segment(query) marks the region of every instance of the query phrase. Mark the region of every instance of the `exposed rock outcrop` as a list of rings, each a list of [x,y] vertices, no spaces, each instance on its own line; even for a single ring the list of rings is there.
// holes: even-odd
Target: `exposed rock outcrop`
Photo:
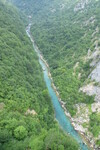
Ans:
[[[92,83],[90,84],[89,84],[85,86],[84,85],[81,89],[80,87],[80,91],[85,92],[83,93],[87,93],[85,94],[92,96],[90,95],[95,95],[95,100],[96,102],[100,102],[100,87],[96,86],[95,87]]]
[[[91,1],[89,0],[80,0],[75,7],[74,10],[76,12],[84,9],[86,5]]]
[[[35,115],[38,114],[34,111],[36,110],[32,110],[28,109],[25,114],[26,115],[30,114],[31,115]]]

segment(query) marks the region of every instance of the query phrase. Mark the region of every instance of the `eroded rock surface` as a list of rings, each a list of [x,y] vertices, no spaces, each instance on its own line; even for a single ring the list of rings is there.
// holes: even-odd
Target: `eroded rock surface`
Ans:
[[[25,114],[26,115],[30,114],[31,115],[35,115],[38,114],[34,111],[36,110],[32,110],[28,109]]]
[[[75,7],[74,10],[76,12],[84,9],[86,5],[91,1],[89,0],[80,0]]]
[[[96,103],[93,103],[91,106],[92,112],[95,112],[100,113],[100,102]]]
[[[87,93],[85,94],[92,96],[90,95],[95,95],[95,100],[96,102],[100,102],[100,87],[96,86],[92,85],[94,84],[89,84],[85,86],[84,85],[81,89],[80,87],[80,91],[85,92],[83,93]]]
[[[91,79],[97,81],[95,82],[100,82],[100,61],[99,61],[96,67],[92,72],[90,75]]]

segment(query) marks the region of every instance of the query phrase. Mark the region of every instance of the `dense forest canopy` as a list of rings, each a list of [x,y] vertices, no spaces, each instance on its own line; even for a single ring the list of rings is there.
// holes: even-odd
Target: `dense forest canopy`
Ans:
[[[100,18],[98,14],[99,14],[99,9],[100,3],[97,1],[93,1],[87,6],[83,12],[75,12],[74,10],[75,4],[76,6],[77,1],[64,1],[66,0],[60,1],[55,1],[57,0],[52,1],[48,0],[49,1],[41,1],[31,0],[27,2],[28,1],[22,0],[21,2],[14,0],[14,3],[25,13],[32,16],[33,22],[32,31],[35,38],[35,41],[42,52],[45,58],[48,62],[49,63],[53,78],[56,85],[59,89],[59,94],[60,92],[61,99],[67,103],[66,106],[69,112],[73,115],[77,112],[76,111],[73,105],[82,102],[90,104],[93,103],[93,97],[88,96],[78,91],[79,89],[83,84],[83,83],[88,76],[91,71],[91,69],[89,66],[91,60],[83,61],[84,57],[85,56],[86,56],[90,47],[93,52],[94,48],[94,44],[91,40],[91,35],[94,31],[95,26],[100,26],[99,24]],[[84,23],[87,20],[92,16],[96,17],[94,24],[91,23],[89,26]],[[73,75],[74,67],[76,63],[78,63],[79,61],[79,66],[77,67],[75,71],[75,75]],[[81,74],[81,79],[80,81],[78,77],[79,73]]]
[[[91,82],[89,76],[92,71],[96,66],[90,66],[93,59],[93,56],[88,59],[89,53],[91,57],[91,54],[96,51],[96,48],[100,48],[100,0],[61,0],[63,1],[57,0],[29,0],[31,1],[23,0],[12,0],[16,6],[28,16],[32,16],[32,20],[33,24],[31,31],[36,43],[43,54],[44,57],[47,61],[50,67],[51,75],[52,73],[53,80],[57,88],[61,98],[66,104],[66,109],[70,112],[71,116],[75,116],[77,111],[76,104],[85,104],[90,111],[91,115],[89,116],[90,120],[88,128],[95,138],[99,138],[100,128],[99,129],[100,124],[99,119],[100,121],[100,114],[96,113],[91,113],[91,107],[94,102],[94,96],[89,96],[82,92],[80,92],[80,88],[85,85]],[[98,55],[96,59],[97,63],[100,59],[100,55]],[[100,145],[99,139],[96,144]],[[98,83],[94,83],[94,85],[98,85]],[[100,88],[100,83],[99,86]]]
[[[49,149],[51,150],[55,149],[64,150],[78,150],[78,145],[69,135],[65,135],[59,127],[58,123],[54,119],[54,113],[50,98],[46,87],[43,79],[43,75],[42,70],[39,64],[38,59],[30,41],[26,34],[25,29],[26,19],[24,25],[20,14],[13,5],[9,4],[5,1],[0,0],[0,150],[24,150],[28,149],[37,150],[45,150]],[[51,140],[51,136],[53,137]]]

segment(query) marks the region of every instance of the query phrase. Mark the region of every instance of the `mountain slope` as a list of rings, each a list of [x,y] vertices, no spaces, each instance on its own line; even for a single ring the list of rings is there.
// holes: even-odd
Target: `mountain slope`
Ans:
[[[50,98],[43,79],[43,75],[42,70],[38,62],[38,59],[34,51],[31,43],[25,32],[25,27],[23,23],[19,13],[12,5],[7,3],[7,1],[0,1],[0,150],[24,150],[28,149],[37,150],[51,149],[59,147],[59,149],[78,149],[77,143],[69,136],[64,134],[59,128],[58,124],[54,120],[54,113]],[[51,134],[54,137],[51,141]]]
[[[74,110],[73,113],[69,107],[73,107],[72,103],[85,102],[93,102],[92,98],[87,97],[89,96],[85,96],[81,93],[78,93],[78,89],[89,74],[91,70],[89,66],[91,60],[87,60],[86,64],[83,56],[86,56],[90,47],[92,52],[93,50],[94,44],[91,40],[91,35],[94,31],[94,28],[99,21],[99,17],[94,23],[93,25],[91,22],[92,18],[95,14],[95,13],[99,13],[98,9],[99,7],[99,3],[94,2],[93,8],[90,9],[93,9],[87,12],[87,7],[88,9],[92,6],[91,5],[89,6],[92,2],[88,4],[84,11],[82,10],[83,12],[77,10],[77,11],[74,9],[78,7],[75,1],[67,2],[68,3],[63,2],[53,1],[52,3],[49,1],[31,1],[27,3],[26,1],[20,1],[22,2],[17,5],[23,9],[26,13],[33,16],[33,20],[34,24],[32,29],[35,40],[37,44],[41,50],[44,56],[47,60],[50,66],[54,80],[55,83],[58,88],[59,86],[59,90],[62,100],[63,100],[68,102],[67,107],[71,114],[74,114]],[[89,26],[85,24],[85,20],[88,21],[91,18]],[[80,63],[78,67],[74,67],[78,62]],[[95,12],[94,8],[95,10],[95,5],[97,5],[97,8]],[[72,97],[70,101],[68,101],[68,100],[71,96]],[[81,77],[82,83],[79,79],[81,75]],[[85,35],[87,31],[88,33],[89,34]],[[64,5],[62,9],[62,4],[64,4]],[[94,13],[91,15],[91,11]],[[67,81],[64,84],[63,81]],[[67,96],[67,94],[69,90],[69,94]],[[72,88],[72,87],[76,87],[77,88]],[[76,102],[73,100],[76,99]],[[76,96],[77,94],[77,98],[75,98]],[[98,17],[97,14],[96,17]],[[66,79],[68,78],[69,80]]]
[[[80,126],[86,128],[81,132],[85,132],[85,135],[89,135],[89,141],[91,136],[93,140],[93,136],[95,137],[94,141],[100,146],[99,138],[100,134],[100,130],[99,128],[100,124],[99,119],[100,121],[100,112],[98,103],[100,103],[100,94],[96,91],[100,91],[98,80],[100,76],[99,66],[100,56],[100,13],[100,1],[96,0],[65,0],[61,1],[57,0],[52,1],[48,0],[47,1],[33,0],[28,1],[24,0],[20,1],[12,0],[26,15],[31,15],[32,17],[33,26],[31,30],[35,39],[35,41],[42,52],[50,67],[50,70],[52,74],[53,79],[61,98],[65,102],[65,106],[72,116],[74,116],[73,120],[76,125],[75,127]],[[94,89],[91,95],[91,86],[93,90]],[[95,110],[91,109],[95,106]],[[91,144],[94,144],[91,139]],[[95,72],[92,70],[96,68]],[[94,94],[97,94],[96,98]],[[95,122],[93,121],[95,117]],[[96,128],[96,123],[98,125]],[[90,132],[87,131],[90,130]]]

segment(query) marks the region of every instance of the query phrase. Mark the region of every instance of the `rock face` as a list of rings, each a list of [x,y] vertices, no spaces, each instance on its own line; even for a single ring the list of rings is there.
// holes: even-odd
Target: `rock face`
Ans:
[[[36,110],[32,110],[28,109],[25,114],[26,115],[30,114],[31,115],[35,115],[38,114],[34,111]]]
[[[100,102],[100,87],[96,86],[92,85],[94,84],[89,84],[85,86],[84,85],[81,89],[80,87],[80,91],[85,92],[83,93],[87,93],[85,94],[92,96],[90,95],[95,95],[95,100],[96,102]]]
[[[84,9],[86,5],[91,1],[89,0],[80,0],[77,4],[74,9],[74,12],[76,12]]]
[[[89,123],[89,113],[90,113],[87,106],[85,105],[87,104],[79,103],[81,104],[76,104],[75,106],[77,109],[77,113],[74,117],[73,119],[72,117],[73,126],[74,126],[76,130],[82,133],[83,133],[87,132],[87,128],[83,128],[85,127],[81,126],[85,123]]]
[[[90,119],[89,117],[91,113],[94,112],[98,112],[99,114],[100,110],[100,102],[96,103],[93,103],[91,107],[92,112],[88,109],[90,108],[85,104],[84,103],[76,104],[77,112],[77,114],[72,118],[71,119],[73,127],[74,125],[75,130],[79,131],[81,135],[83,135],[87,142],[88,141],[90,144],[90,148],[91,146],[93,150],[99,150],[98,148],[96,149],[95,146],[97,145],[95,145],[97,138],[94,138],[92,133],[88,130],[89,128],[89,123]],[[99,137],[98,138],[99,140]]]
[[[95,80],[96,82],[100,82],[100,48],[98,43],[98,39],[97,41],[95,41],[94,45],[95,43],[95,50],[92,54],[90,58],[94,59],[93,60],[91,64],[90,65],[90,66],[94,66],[95,68],[91,73],[89,76],[91,79],[91,80]],[[93,36],[94,34],[99,32],[99,30],[97,26],[95,33],[94,31]]]
[[[93,103],[91,107],[92,111],[92,112],[96,112],[100,113],[100,102],[96,103]]]
[[[91,79],[96,81],[99,82],[100,82],[100,63],[99,61],[96,67],[92,72],[90,75]]]

